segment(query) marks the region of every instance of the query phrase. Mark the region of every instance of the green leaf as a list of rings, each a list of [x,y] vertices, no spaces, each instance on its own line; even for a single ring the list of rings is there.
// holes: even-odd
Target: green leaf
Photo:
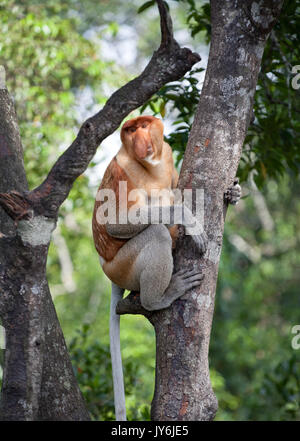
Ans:
[[[142,13],[144,11],[155,4],[155,0],[150,0],[152,1],[148,1],[141,6],[138,10],[138,12],[137,10],[138,14]]]

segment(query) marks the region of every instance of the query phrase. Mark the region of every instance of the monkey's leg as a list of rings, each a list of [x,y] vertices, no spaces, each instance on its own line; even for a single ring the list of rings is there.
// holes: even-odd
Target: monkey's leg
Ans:
[[[172,277],[173,268],[172,243],[169,232],[165,226],[161,225],[153,225],[140,234],[145,234],[149,235],[145,246],[140,251],[136,263],[136,268],[141,268],[140,279],[140,297],[142,306],[146,309],[151,311],[163,309],[169,307],[175,300],[183,295],[190,289],[200,284],[203,278],[203,274],[197,270],[182,270],[176,273]]]
[[[189,208],[183,205],[159,206],[148,206],[150,205],[139,208],[135,210],[139,212],[138,223],[116,224],[107,224],[106,227],[108,233],[112,236],[118,238],[125,238],[125,239],[137,237],[151,225],[161,224],[170,226],[172,225],[181,224],[185,226],[186,234],[191,235],[193,241],[202,255],[205,253],[207,246],[207,237],[200,222],[193,215]],[[152,218],[152,214],[154,214],[154,218]]]
[[[140,292],[141,303],[144,308],[148,310],[156,310],[167,308],[175,300],[181,296],[190,289],[200,284],[203,277],[201,273],[197,270],[187,271],[180,271],[172,276],[173,270],[172,241],[167,226],[160,224],[158,225],[149,225],[148,227],[128,241],[118,252],[114,259],[110,262],[105,263],[103,269],[110,279],[123,288]]]
[[[104,262],[103,269],[106,274],[114,283],[123,288],[140,292],[140,285],[141,275],[145,267],[152,268],[155,273],[159,270],[163,272],[165,281],[162,290],[166,289],[171,279],[173,268],[173,262],[171,250],[172,242],[170,234],[166,226],[162,225],[149,225],[141,232],[133,237],[121,247],[112,261]],[[157,262],[163,259],[163,263],[157,268]]]
[[[177,299],[184,295],[189,290],[192,288],[200,285],[204,275],[196,269],[192,270],[180,270],[171,277],[171,280],[167,288],[164,292],[158,292],[155,288],[151,288],[151,283],[157,282],[158,277],[153,278],[152,275],[144,271],[141,278],[141,290],[140,294],[141,298],[141,303],[144,308],[150,311],[163,309],[168,307]]]

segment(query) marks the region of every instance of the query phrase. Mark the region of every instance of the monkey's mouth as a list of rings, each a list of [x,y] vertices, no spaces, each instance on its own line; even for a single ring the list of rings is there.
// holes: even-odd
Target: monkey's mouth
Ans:
[[[155,154],[152,150],[152,153],[148,154],[144,159],[143,157],[143,161],[144,161],[152,165],[153,166],[158,165],[160,161],[156,159],[152,158],[156,155]]]
[[[148,157],[152,155],[154,151],[153,147],[149,139],[144,138],[140,136],[136,138],[133,145],[135,153],[138,159],[143,160]]]
[[[141,157],[139,158],[142,160],[146,160],[146,161],[150,159],[154,156],[154,151],[151,145],[149,145],[145,151],[144,155]]]

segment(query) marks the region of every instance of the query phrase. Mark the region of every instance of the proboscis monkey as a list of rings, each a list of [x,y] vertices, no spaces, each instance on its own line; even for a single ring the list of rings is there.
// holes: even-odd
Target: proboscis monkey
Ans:
[[[207,244],[206,235],[201,224],[185,206],[184,213],[181,206],[173,203],[172,191],[177,185],[178,175],[174,166],[171,147],[163,140],[163,125],[160,119],[150,116],[142,116],[127,121],[123,126],[121,132],[122,146],[107,168],[97,194],[93,218],[93,233],[95,245],[100,257],[100,262],[104,272],[112,282],[110,330],[110,343],[113,373],[115,407],[117,420],[126,420],[125,401],[120,345],[120,330],[119,317],[115,311],[117,302],[122,298],[125,289],[139,292],[142,306],[151,311],[165,308],[190,289],[200,284],[203,277],[199,269],[183,270],[173,274],[172,241],[176,241],[176,221],[179,215],[183,213],[182,222],[188,235],[197,230],[191,237],[201,255],[205,252]],[[107,222],[106,216],[112,206],[99,194],[113,189],[116,206],[116,216]],[[159,210],[159,223],[151,225],[150,204]],[[166,190],[170,198],[154,198],[150,196],[153,191]],[[138,209],[140,223],[135,222],[134,218],[126,219],[129,211]],[[120,181],[127,191],[120,188]]]

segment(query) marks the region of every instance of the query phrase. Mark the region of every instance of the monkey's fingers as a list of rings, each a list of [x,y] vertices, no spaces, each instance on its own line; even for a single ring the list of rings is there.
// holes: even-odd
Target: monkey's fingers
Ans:
[[[188,278],[187,279],[188,282],[201,281],[204,279],[204,275],[201,273],[197,273],[199,274],[196,274],[192,276],[191,276]]]
[[[193,269],[193,270],[188,271],[183,275],[183,279],[198,280],[202,280],[204,278],[204,274],[197,269]]]
[[[174,275],[179,276],[181,276],[185,274],[187,270],[186,269],[182,269],[182,270],[177,271],[179,272],[174,273]]]
[[[231,191],[231,195],[241,195],[241,187],[239,186],[237,187],[233,187]]]
[[[196,269],[187,272],[184,278],[185,286],[186,291],[187,291],[197,286],[201,285],[201,283],[204,277],[204,274],[198,270]]]
[[[231,199],[232,196],[236,194],[240,194],[241,192],[240,190],[233,188],[231,188],[227,190],[224,195],[226,199]]]
[[[201,285],[201,281],[198,280],[198,281],[189,282],[187,285],[187,291],[193,288]]]
[[[239,184],[237,184],[232,187],[231,187],[225,192],[224,196],[225,198],[229,203],[234,205],[237,204],[241,197],[242,193],[242,192],[241,188]]]

